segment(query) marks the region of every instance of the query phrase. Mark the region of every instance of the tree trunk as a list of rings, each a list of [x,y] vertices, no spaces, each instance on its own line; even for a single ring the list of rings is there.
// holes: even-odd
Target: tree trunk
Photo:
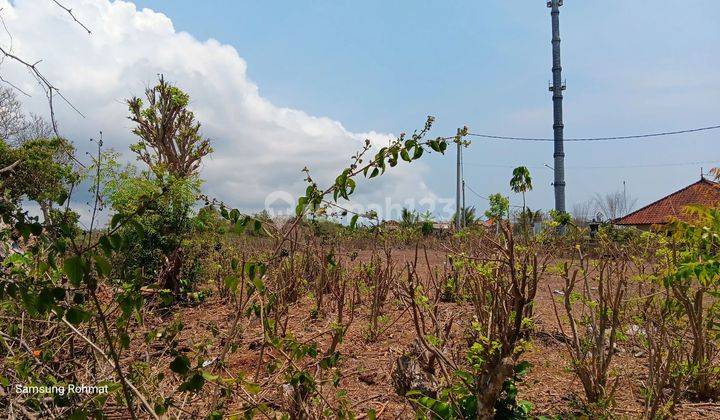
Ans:
[[[182,264],[183,251],[181,247],[177,247],[166,260],[164,265],[158,277],[158,283],[163,285],[163,288],[171,290],[175,295],[179,294],[180,290],[179,277],[181,272]]]

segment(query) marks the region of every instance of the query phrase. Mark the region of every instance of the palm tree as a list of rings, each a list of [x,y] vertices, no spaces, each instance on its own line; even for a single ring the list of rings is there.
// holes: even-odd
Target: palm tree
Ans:
[[[527,231],[531,231],[533,226],[536,221],[541,221],[542,217],[542,211],[540,210],[534,211],[528,208],[519,216],[519,223],[520,227],[527,227]]]
[[[465,207],[461,209],[461,220],[464,221],[465,226],[473,225],[477,220],[476,210],[475,207]],[[449,222],[454,225],[455,223],[456,214],[453,214]]]
[[[403,208],[401,214],[401,218],[400,222],[401,226],[406,227],[411,227],[418,223],[419,219],[419,216],[416,211],[410,210],[407,208]]]
[[[532,190],[532,179],[529,171],[527,167],[523,166],[519,166],[513,170],[513,175],[510,181],[510,185],[513,192],[520,193],[522,194],[523,202],[523,215],[526,211],[526,204],[525,193]]]

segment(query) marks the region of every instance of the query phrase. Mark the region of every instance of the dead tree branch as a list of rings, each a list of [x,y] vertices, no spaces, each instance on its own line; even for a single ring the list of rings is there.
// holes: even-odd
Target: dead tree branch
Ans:
[[[91,30],[76,17],[73,12],[70,8],[66,7],[58,1],[57,0],[53,0],[54,3],[61,8],[67,12],[75,22],[83,28],[89,35],[92,33]]]

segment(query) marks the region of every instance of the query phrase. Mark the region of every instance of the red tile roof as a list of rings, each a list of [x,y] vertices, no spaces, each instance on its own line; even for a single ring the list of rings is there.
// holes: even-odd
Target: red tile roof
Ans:
[[[615,223],[619,225],[646,225],[665,224],[674,219],[685,220],[687,217],[683,211],[684,207],[694,204],[709,206],[717,206],[720,202],[720,184],[702,178],[701,180],[656,201],[625,216],[615,220]]]

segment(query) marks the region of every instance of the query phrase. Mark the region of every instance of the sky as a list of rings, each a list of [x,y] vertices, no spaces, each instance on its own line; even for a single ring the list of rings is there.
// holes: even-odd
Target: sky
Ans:
[[[101,0],[65,0],[65,4],[94,32],[89,36],[50,0],[3,1],[2,13],[18,55],[44,60],[40,67],[86,117],[80,117],[67,107],[57,111],[62,134],[74,139],[81,152],[91,147],[87,139],[102,130],[107,144],[124,153],[132,140],[124,99],[141,93],[161,72],[191,94],[192,106],[217,151],[202,165],[205,191],[243,209],[261,209],[271,197],[287,199],[303,189],[301,169],[306,166],[328,183],[367,136],[378,146],[399,133],[421,128],[428,114],[437,118],[432,134],[445,137],[466,124],[472,132],[512,136],[552,137],[552,101],[547,88],[551,75],[550,15],[544,1],[318,1],[222,1],[202,2],[155,0],[128,2]],[[675,2],[651,0],[589,2],[567,0],[561,10],[563,76],[568,86],[564,96],[566,137],[613,136],[692,128],[720,124],[720,24],[720,3],[710,0]],[[720,162],[717,145],[720,130],[694,134],[633,141],[566,144],[567,207],[624,187],[643,205],[699,179],[701,167],[707,169]],[[547,209],[553,207],[552,172],[552,144],[473,139],[464,154],[468,206],[488,207],[481,197],[500,191],[519,204],[521,197],[511,194],[508,183],[513,166],[526,165],[532,171],[534,188],[527,197],[529,207]],[[441,218],[452,205],[455,183],[455,155],[430,155],[411,165],[400,167],[382,180],[360,183],[356,205],[398,208],[396,204],[433,205]],[[23,69],[3,62],[0,74],[32,92],[25,105],[35,112],[47,111],[42,93]]]

